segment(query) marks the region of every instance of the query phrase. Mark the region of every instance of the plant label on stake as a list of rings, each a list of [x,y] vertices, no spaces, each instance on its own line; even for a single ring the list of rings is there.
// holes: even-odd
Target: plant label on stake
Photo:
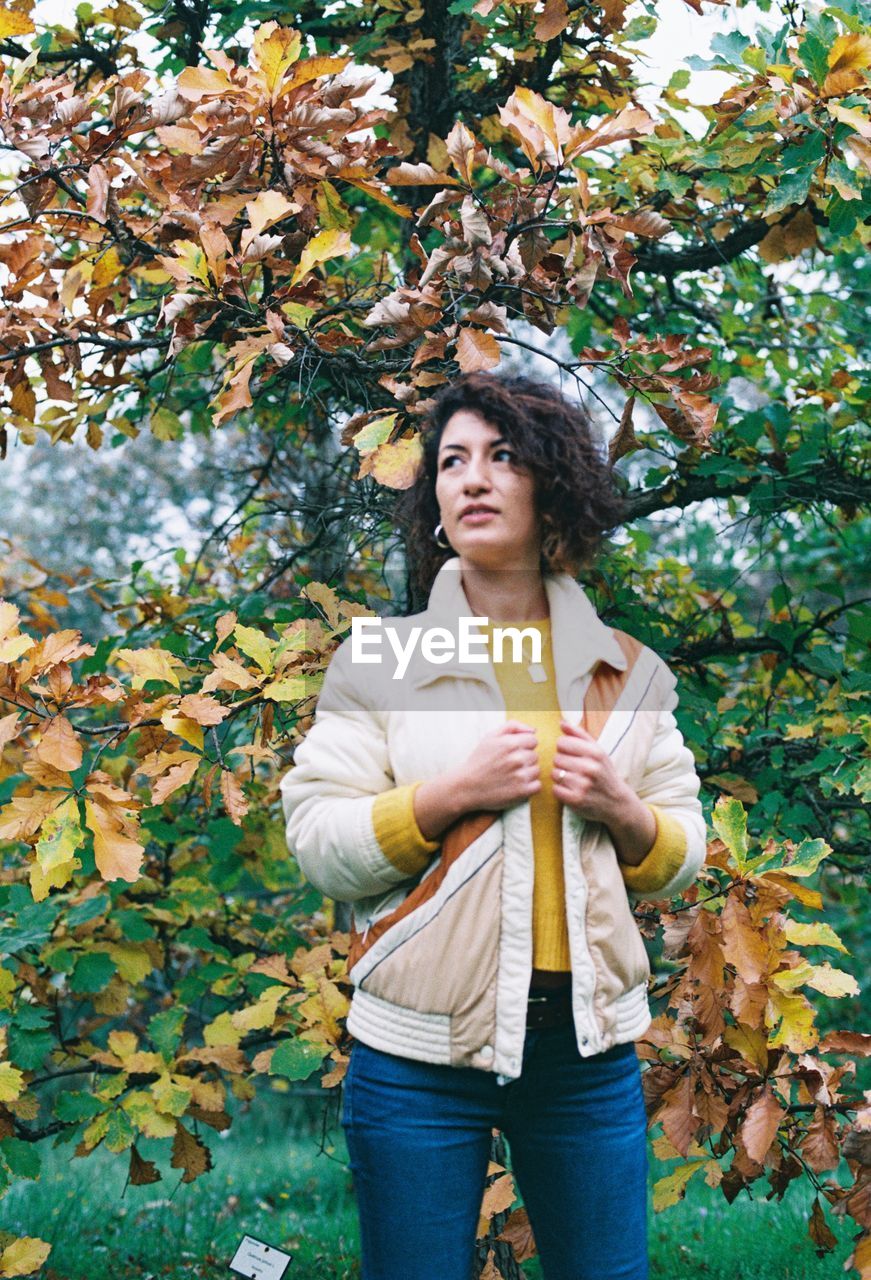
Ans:
[[[230,1269],[240,1275],[247,1277],[251,1280],[281,1280],[293,1256],[245,1234],[230,1263]]]

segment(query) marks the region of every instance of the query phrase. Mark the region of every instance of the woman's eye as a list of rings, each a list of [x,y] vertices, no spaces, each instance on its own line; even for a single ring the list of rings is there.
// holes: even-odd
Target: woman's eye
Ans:
[[[501,455],[505,455],[511,460],[516,459],[516,455],[512,449],[506,447],[502,447],[495,451],[494,456],[498,458]]]

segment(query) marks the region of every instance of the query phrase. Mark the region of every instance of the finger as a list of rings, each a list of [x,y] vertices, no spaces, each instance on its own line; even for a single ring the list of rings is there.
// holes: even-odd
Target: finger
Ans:
[[[500,728],[504,731],[515,732],[527,732],[535,734],[537,730],[535,727],[520,721],[511,719],[505,722],[505,724]]]
[[[576,758],[590,758],[596,747],[595,741],[587,742],[580,738],[561,735],[557,741],[555,750]]]
[[[586,740],[595,741],[592,735],[584,728],[582,724],[575,725],[568,722],[565,718],[561,718],[560,725],[564,732],[576,735]]]

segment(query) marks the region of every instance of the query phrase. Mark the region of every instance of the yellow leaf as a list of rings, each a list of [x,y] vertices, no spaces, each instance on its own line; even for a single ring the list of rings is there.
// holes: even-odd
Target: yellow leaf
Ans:
[[[762,1071],[767,1070],[768,1057],[766,1036],[763,1031],[755,1029],[740,1024],[736,1026],[727,1026],[723,1033],[723,1038],[726,1044],[735,1049],[750,1063],[757,1066]]]
[[[350,56],[335,56],[325,55],[305,59],[295,64],[292,77],[282,86],[281,95],[294,88],[313,79],[323,76],[338,74],[351,62]]]
[[[126,1095],[120,1104],[135,1126],[146,1136],[158,1138],[172,1137],[175,1132],[175,1120],[169,1115],[161,1114],[156,1108],[151,1096],[145,1090],[134,1090]]]
[[[855,977],[847,972],[836,968],[827,963],[813,967],[811,976],[807,984],[827,996],[838,998],[860,994],[860,987]]]
[[[243,92],[240,86],[233,84],[226,72],[202,66],[186,67],[179,75],[176,82],[178,93],[184,98],[196,100],[205,96],[220,95]]]
[[[820,1038],[814,1022],[814,1010],[806,998],[799,993],[788,994],[780,991],[775,986],[770,986],[766,1014],[767,1025],[779,1022],[776,1031],[769,1034],[768,1041],[769,1048],[782,1046],[794,1053],[802,1053],[816,1045]]]
[[[204,747],[204,738],[202,726],[179,712],[178,708],[168,708],[160,715],[161,724],[171,732],[201,751]]]
[[[9,1244],[0,1255],[0,1277],[13,1277],[29,1275],[43,1266],[51,1251],[52,1245],[38,1238],[30,1237],[22,1237]]]
[[[130,667],[134,674],[132,685],[133,689],[141,689],[147,680],[167,681],[177,689],[181,687],[174,668],[183,666],[179,657],[161,648],[135,649],[122,648],[114,651],[112,658]]]
[[[71,796],[49,814],[42,824],[39,840],[36,845],[36,852],[39,865],[43,873],[48,873],[63,864],[70,862],[74,853],[80,848],[84,837],[84,832],[79,823],[79,811],[76,796]]]
[[[184,426],[178,414],[162,405],[150,414],[150,428],[153,435],[163,441],[180,439],[184,433]]]
[[[363,455],[372,451],[387,440],[395,426],[398,413],[394,412],[383,416],[379,417],[365,424],[353,437],[352,442],[355,448]]]
[[[124,268],[117,249],[113,246],[99,256],[94,265],[92,280],[93,285],[98,289],[109,285],[121,274]]]
[[[859,33],[849,33],[840,36],[835,40],[828,54],[828,63],[830,74],[845,71],[862,71],[871,65],[871,35]]]
[[[264,990],[256,1003],[235,1011],[231,1015],[231,1020],[234,1027],[242,1033],[257,1029],[261,1029],[272,1026],[275,1020],[278,1004],[286,993],[286,988],[282,986],[273,986]]]
[[[263,697],[282,703],[287,702],[299,702],[307,696],[306,681],[304,677],[285,677],[278,680],[272,681],[264,685],[261,692]]]
[[[0,600],[0,663],[11,663],[34,646],[36,641],[28,635],[18,634],[19,609],[10,602]]]
[[[653,1186],[653,1203],[654,1211],[658,1213],[675,1204],[684,1197],[688,1182],[697,1171],[705,1165],[706,1161],[702,1160],[696,1160],[680,1166],[671,1173],[657,1181]]]
[[[55,865],[48,871],[44,871],[36,860],[29,865],[29,878],[32,896],[35,902],[41,902],[48,896],[51,888],[62,888],[67,885],[76,870],[82,866],[81,859],[73,858],[68,861]]]
[[[317,233],[304,249],[291,281],[293,286],[315,266],[332,258],[343,256],[351,252],[352,248],[350,233],[346,230],[337,227]]]
[[[839,937],[828,923],[802,923],[791,920],[787,920],[784,926],[784,934],[787,940],[802,946],[823,946],[835,949],[845,954],[850,954],[848,950]]]
[[[234,628],[233,633],[237,647],[247,656],[253,659],[267,675],[273,671],[274,664],[275,644],[264,634],[260,631],[237,623]]]
[[[0,1102],[9,1102],[18,1098],[23,1091],[25,1086],[23,1072],[7,1063],[0,1063]]]
[[[206,1046],[238,1046],[243,1033],[235,1025],[230,1012],[223,1012],[203,1028],[203,1038]]]
[[[281,27],[273,20],[260,26],[254,36],[252,54],[259,70],[262,82],[274,102],[282,90],[282,81],[287,71],[297,60],[301,51],[302,37],[300,32],[289,28]]]
[[[150,975],[154,967],[151,956],[146,948],[139,944],[125,942],[119,943],[114,942],[106,945],[105,949],[117,966],[119,972],[124,980],[134,984],[142,982]]]
[[[201,246],[191,241],[176,241],[173,246],[178,263],[187,277],[196,279],[207,286],[210,282],[207,260]]]
[[[356,478],[370,473],[380,484],[397,489],[407,489],[413,482],[418,472],[422,457],[422,447],[419,435],[403,437],[394,442],[385,444],[366,455],[362,462]]]
[[[33,33],[36,29],[32,19],[27,15],[20,12],[0,7],[0,39]]]

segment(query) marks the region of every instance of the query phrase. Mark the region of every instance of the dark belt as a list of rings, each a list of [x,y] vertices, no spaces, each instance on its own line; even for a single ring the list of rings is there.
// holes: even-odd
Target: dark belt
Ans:
[[[530,994],[528,998],[526,1029],[539,1029],[561,1025],[573,1021],[572,1006],[571,985],[549,991]]]

